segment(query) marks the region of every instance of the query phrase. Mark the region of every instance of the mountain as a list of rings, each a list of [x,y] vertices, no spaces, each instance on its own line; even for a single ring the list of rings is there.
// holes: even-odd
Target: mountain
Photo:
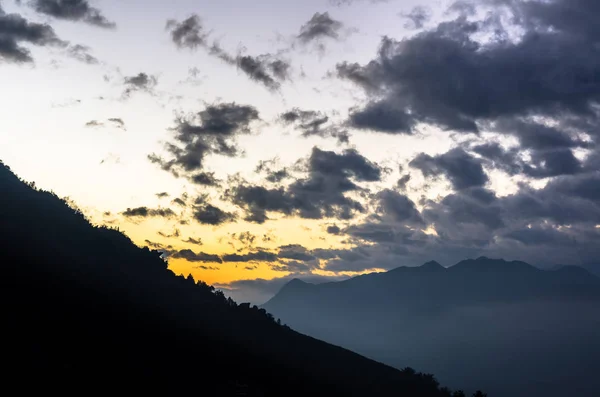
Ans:
[[[262,307],[301,332],[350,349],[400,369],[409,363],[418,370],[435,373],[442,383],[469,389],[481,388],[494,397],[519,397],[532,396],[556,397],[572,394],[575,389],[578,396],[596,396],[600,383],[596,375],[600,369],[600,289],[600,279],[579,267],[565,266],[552,271],[544,271],[523,262],[482,257],[462,261],[446,269],[434,261],[418,267],[400,267],[387,272],[363,275],[344,281],[315,285],[294,281],[283,287],[280,292]]]
[[[81,213],[50,192],[41,191],[17,178],[8,168],[0,163],[0,247],[2,252],[1,305],[3,338],[2,342],[3,382],[5,387],[16,386],[23,392],[41,387],[47,392],[96,390],[125,391],[166,390],[170,396],[189,391],[201,395],[294,396],[318,395],[335,396],[451,396],[450,390],[440,388],[433,376],[406,369],[399,370],[297,332],[279,323],[263,309],[237,304],[206,284],[171,273],[159,252],[136,246],[118,230],[92,226]],[[286,287],[291,291],[300,291],[305,287],[294,281]]]
[[[598,264],[590,264],[584,267],[589,271],[589,272],[599,277],[600,277],[600,263],[596,263]]]

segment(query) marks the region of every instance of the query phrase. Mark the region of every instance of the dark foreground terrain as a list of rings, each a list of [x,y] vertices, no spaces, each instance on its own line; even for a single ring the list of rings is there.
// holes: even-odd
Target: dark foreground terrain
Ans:
[[[264,311],[254,307],[240,306],[206,284],[172,274],[159,252],[139,248],[117,230],[91,226],[82,214],[51,193],[38,190],[20,180],[5,165],[0,165],[0,246],[2,254],[2,376],[4,388],[16,387],[22,395],[31,390],[89,393],[102,390],[115,394],[127,391],[136,393],[162,390],[173,396],[184,392],[198,395],[307,396],[452,396],[451,391],[439,387],[433,376],[420,374],[408,369],[401,371],[296,332],[280,324]]]

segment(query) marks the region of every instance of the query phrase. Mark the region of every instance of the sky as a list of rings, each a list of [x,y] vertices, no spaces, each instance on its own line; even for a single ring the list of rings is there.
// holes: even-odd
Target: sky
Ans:
[[[600,245],[600,153],[598,149],[600,82],[600,4],[594,0],[495,0],[463,1],[326,0],[249,2],[240,0],[207,1],[101,0],[1,0],[0,5],[0,159],[24,179],[68,199],[95,224],[119,228],[138,245],[163,250],[172,270],[217,285],[238,301],[264,302],[292,277],[321,282],[435,260],[448,267],[462,259],[483,256],[526,261],[537,266],[582,265],[597,261]]]

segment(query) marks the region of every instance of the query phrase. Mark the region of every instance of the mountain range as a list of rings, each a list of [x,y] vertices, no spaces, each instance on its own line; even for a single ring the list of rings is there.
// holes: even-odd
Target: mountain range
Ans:
[[[491,396],[504,397],[538,396],[553,397],[568,395],[595,396],[600,389],[600,382],[596,375],[600,368],[600,279],[582,267],[564,266],[552,271],[542,270],[523,262],[482,257],[461,261],[448,269],[433,261],[418,267],[400,267],[384,273],[367,274],[347,280],[313,285],[294,279],[262,307],[301,332],[350,349],[398,368],[410,362],[417,370],[435,373],[444,384],[485,389]]]

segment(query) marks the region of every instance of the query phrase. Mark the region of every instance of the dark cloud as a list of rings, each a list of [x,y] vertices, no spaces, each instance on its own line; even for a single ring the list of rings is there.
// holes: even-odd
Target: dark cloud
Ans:
[[[101,122],[97,120],[89,120],[85,125],[85,127],[90,128],[92,128],[101,127],[105,125]]]
[[[255,170],[256,173],[262,173],[266,174],[265,180],[272,183],[279,183],[291,176],[287,168],[279,168],[275,169],[276,164],[274,160],[266,160],[264,161],[260,161],[258,165]]]
[[[184,259],[190,262],[220,263],[223,263],[223,261],[218,255],[205,253],[205,252],[197,252],[187,249],[182,250],[169,252],[169,258],[180,259]]]
[[[158,82],[157,77],[142,72],[137,75],[133,76],[125,77],[124,80],[125,90],[122,97],[128,97],[134,92],[141,91],[151,93],[153,93],[154,89]]]
[[[472,156],[460,148],[455,148],[446,153],[436,156],[432,156],[422,153],[417,156],[408,164],[413,168],[419,169],[425,177],[436,177],[442,175],[448,178],[456,190],[464,189],[475,186],[484,186],[488,181],[488,176],[484,171],[481,161]]]
[[[412,134],[415,123],[414,117],[406,110],[398,107],[388,102],[382,101],[370,102],[364,109],[356,110],[352,110],[349,119],[349,125],[355,128],[374,130],[380,132],[392,134]],[[338,69],[343,68],[339,64]],[[345,72],[350,74],[350,71]]]
[[[290,71],[291,65],[286,61],[273,54],[264,54],[256,56],[239,53],[235,55],[228,52],[224,49],[216,42],[209,44],[208,39],[211,33],[206,31],[199,16],[194,14],[182,21],[172,20],[167,21],[166,28],[169,32],[173,41],[178,48],[186,48],[194,50],[199,47],[204,49],[211,55],[220,59],[228,64],[235,66],[251,79],[262,84],[270,90],[275,91],[279,89],[282,82],[290,78]]]
[[[232,233],[231,235],[231,239],[238,241],[243,244],[244,247],[249,248],[253,247],[257,238],[257,236],[248,231],[244,232],[238,233]]]
[[[200,224],[217,226],[226,223],[235,221],[237,217],[234,213],[226,212],[219,208],[213,205],[204,203],[194,206],[193,218]]]
[[[331,225],[327,227],[326,231],[330,234],[336,235],[340,234],[341,230],[338,225]]]
[[[268,219],[267,212],[277,212],[287,215],[296,215],[302,218],[313,219],[330,218],[351,219],[355,213],[364,213],[365,209],[361,203],[345,195],[349,192],[360,192],[364,190],[354,182],[371,182],[380,181],[382,176],[382,169],[376,164],[372,163],[353,149],[349,149],[339,154],[331,151],[324,151],[314,147],[306,165],[307,176],[292,182],[284,187],[272,188],[244,183],[237,183],[227,189],[225,193],[226,198],[247,211],[246,220],[258,223],[264,223]]]
[[[195,49],[200,46],[204,47],[207,46],[207,40],[209,33],[205,31],[199,16],[195,14],[180,22],[173,20],[167,20],[166,29],[170,32],[173,42],[180,48],[186,48]]]
[[[210,54],[233,66],[235,66],[249,77],[249,78],[262,84],[270,90],[275,91],[279,89],[283,81],[289,79],[291,66],[288,62],[272,54],[264,54],[256,56],[239,54],[233,55],[224,50],[219,44],[215,43],[208,49]]]
[[[176,198],[172,200],[172,203],[183,207],[186,207],[186,205],[185,201],[180,198]]]
[[[491,168],[500,169],[511,175],[519,174],[523,168],[523,163],[518,148],[505,148],[497,142],[487,142],[485,143],[479,144],[473,147],[472,151],[483,157],[484,159]]]
[[[218,267],[202,265],[201,265],[194,267],[196,268],[204,270],[209,270],[213,271],[220,270]]]
[[[166,192],[161,192],[156,194],[156,196],[159,198],[164,198],[169,197],[169,194]]]
[[[124,130],[126,130],[125,125],[125,124],[122,119],[118,118],[110,118],[106,121],[111,124],[117,128]],[[106,123],[98,120],[91,120],[85,124],[85,127],[90,128],[106,127]]]
[[[424,27],[425,23],[429,21],[431,17],[431,11],[428,7],[422,6],[415,6],[410,12],[406,13],[400,13],[401,16],[407,19],[407,23],[405,24],[405,28],[414,29],[420,29]]]
[[[55,18],[73,21],[79,21],[103,28],[115,28],[116,24],[105,17],[99,9],[91,6],[87,0],[32,0],[31,3],[33,7],[37,12],[51,16]]]
[[[343,24],[339,21],[332,19],[328,12],[320,13],[316,12],[311,19],[301,27],[298,37],[299,41],[303,43],[306,43],[324,38],[339,39],[341,29],[343,28]]]
[[[394,222],[409,224],[424,224],[420,214],[415,205],[415,203],[406,196],[399,193],[393,190],[385,189],[377,193],[376,198],[378,202],[378,211],[392,218]]]
[[[514,118],[508,119],[504,118],[498,120],[487,128],[505,134],[511,134],[517,138],[522,148],[534,150],[548,150],[572,148],[587,148],[592,146],[590,141],[582,139],[579,131],[567,125],[552,126],[542,123],[520,118]]]
[[[600,68],[600,59],[595,48],[598,36],[597,29],[587,16],[596,13],[593,2],[580,1],[575,4],[564,0],[523,2],[519,1],[506,2],[517,17],[512,19],[526,31],[519,40],[509,41],[510,34],[498,23],[498,5],[489,12],[487,19],[479,21],[460,16],[454,20],[443,22],[433,28],[401,41],[387,37],[383,39],[376,58],[365,65],[343,63],[338,65],[338,75],[359,85],[372,97],[372,102],[353,116],[363,120],[362,126],[389,132],[390,128],[381,128],[376,118],[365,117],[373,113],[373,108],[394,109],[399,112],[407,127],[420,122],[455,131],[476,132],[480,130],[478,123],[500,117],[582,115],[595,113],[592,103],[597,103],[600,92],[597,76]],[[492,37],[484,43],[473,38],[476,34]],[[556,16],[568,11],[573,17],[560,19]],[[399,132],[410,130],[396,127]]]
[[[235,103],[223,103],[215,105],[209,105],[199,112],[185,117],[179,117],[176,121],[176,125],[173,129],[175,142],[166,144],[167,151],[173,156],[167,160],[155,154],[148,155],[148,159],[162,168],[173,173],[177,176],[184,174],[191,178],[204,167],[204,160],[207,155],[215,154],[233,157],[239,154],[235,139],[238,135],[251,134],[251,124],[259,119],[259,112],[252,106],[239,105]]]
[[[409,174],[404,174],[397,182],[397,186],[401,191],[405,191],[408,183],[409,183],[411,179],[411,175]]]
[[[528,177],[540,179],[565,175],[573,175],[585,171],[585,167],[580,160],[576,158],[572,150],[568,148],[533,150],[529,150],[527,161],[524,157],[525,152],[517,148],[503,148],[498,143],[492,142],[475,145],[472,150],[483,157],[485,162],[491,168],[499,169],[506,172],[510,175],[524,175]]]
[[[191,181],[195,184],[205,186],[217,186],[219,182],[219,180],[214,176],[216,175],[212,172],[198,172],[200,173],[193,174],[190,178]]]
[[[170,245],[165,245],[158,243],[156,243],[146,239],[145,242],[146,244],[149,248],[167,253],[171,251],[173,247]]]
[[[59,39],[52,27],[46,24],[42,24],[30,22],[17,14],[5,14],[0,5],[0,61],[15,63],[29,63],[34,61],[29,50],[20,44],[26,43],[38,46],[50,46],[67,47],[69,43]]]
[[[237,67],[245,73],[249,78],[262,84],[271,90],[277,90],[281,87],[281,82],[289,78],[290,63],[277,58],[270,54],[264,54],[259,56],[242,55],[238,55],[235,61]]]
[[[121,129],[126,130],[125,122],[120,118],[109,118],[108,121],[118,128]]]
[[[334,137],[341,143],[348,143],[349,139],[349,136],[347,132],[341,128],[330,123],[329,117],[321,112],[310,110],[303,110],[298,108],[294,108],[280,115],[279,120],[285,125],[293,125],[301,131],[304,137],[314,136],[327,137]]]
[[[224,255],[222,258],[224,262],[274,262],[278,259],[276,254],[270,252],[264,251],[258,251],[240,255],[236,253]]]
[[[156,217],[171,218],[176,216],[175,212],[168,208],[160,208],[154,209],[146,207],[138,207],[134,208],[127,208],[127,210],[123,211],[122,215],[126,217],[141,217],[139,218]]]
[[[312,261],[316,260],[317,258],[311,254],[306,248],[300,245],[295,244],[293,245],[279,246],[278,258],[283,259],[289,259],[297,261],[305,262]]]
[[[75,44],[77,45],[72,45],[67,48],[67,54],[72,58],[84,63],[91,65],[99,64],[99,60],[97,58],[90,54],[90,48],[86,46]]]
[[[175,229],[172,232],[168,233],[167,233],[160,231],[157,233],[161,236],[165,238],[176,238],[180,237],[181,234],[179,229]]]
[[[201,239],[199,238],[196,239],[196,238],[189,237],[188,239],[184,240],[182,240],[183,242],[196,245],[203,245],[203,243]]]

